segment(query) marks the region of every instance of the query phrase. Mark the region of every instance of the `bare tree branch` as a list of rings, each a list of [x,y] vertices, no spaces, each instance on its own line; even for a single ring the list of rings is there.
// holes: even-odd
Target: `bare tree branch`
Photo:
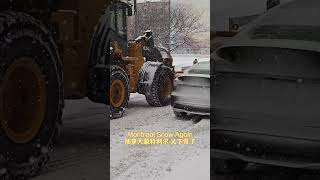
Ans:
[[[204,24],[200,21],[203,16],[203,13],[195,9],[190,5],[183,2],[183,0],[179,0],[171,6],[169,15],[169,7],[163,5],[152,3],[147,3],[142,6],[144,7],[138,9],[139,18],[139,22],[135,21],[136,29],[136,33],[141,34],[144,30],[150,29],[155,33],[153,33],[156,45],[161,45],[165,47],[170,47],[171,51],[173,51],[183,46],[186,47],[195,47],[197,43],[193,37],[198,33],[206,31]]]

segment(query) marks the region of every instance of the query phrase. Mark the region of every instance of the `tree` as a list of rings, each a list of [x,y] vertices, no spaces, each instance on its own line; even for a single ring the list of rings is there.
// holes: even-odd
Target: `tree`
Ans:
[[[138,9],[137,16],[135,19],[135,34],[136,36],[140,34],[144,31],[148,29],[152,30],[155,40],[156,46],[162,46],[168,48],[173,51],[182,46],[187,47],[192,47],[196,46],[196,42],[193,36],[201,32],[207,31],[204,25],[201,20],[203,13],[193,8],[190,4],[185,4],[182,0],[176,2],[169,7],[168,1],[164,2],[150,2],[138,4]]]
[[[204,25],[201,21],[201,19],[203,15],[203,13],[196,10],[189,4],[182,3],[182,1],[178,1],[177,3],[172,6],[170,14],[170,46],[171,50],[174,50],[182,46],[193,47],[197,46],[196,45],[196,40],[194,39],[194,35],[201,32],[205,31]]]

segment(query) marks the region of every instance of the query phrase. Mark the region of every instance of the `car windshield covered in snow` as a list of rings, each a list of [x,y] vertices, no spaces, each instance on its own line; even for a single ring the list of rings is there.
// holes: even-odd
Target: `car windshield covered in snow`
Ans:
[[[188,69],[187,73],[190,74],[205,74],[209,75],[210,73],[210,61],[206,61],[204,62],[200,62],[196,64],[189,69]]]

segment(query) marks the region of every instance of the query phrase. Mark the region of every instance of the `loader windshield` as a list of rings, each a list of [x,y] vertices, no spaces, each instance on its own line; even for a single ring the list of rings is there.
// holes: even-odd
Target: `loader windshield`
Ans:
[[[121,37],[126,37],[126,17],[127,19],[126,13],[126,9],[127,9],[125,5],[126,4],[120,3],[122,4],[118,4],[117,15],[117,27],[118,32]]]
[[[120,2],[118,2],[114,4],[110,10],[110,15],[111,19],[110,24],[112,29],[122,38],[126,39],[127,35],[127,17],[128,5],[124,3]]]

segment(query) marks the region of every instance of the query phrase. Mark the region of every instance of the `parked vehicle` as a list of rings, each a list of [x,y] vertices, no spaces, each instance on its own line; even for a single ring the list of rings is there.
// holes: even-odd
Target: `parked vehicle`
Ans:
[[[210,115],[210,61],[203,62],[199,62],[188,69],[184,71],[184,73],[178,77],[176,79],[174,83],[174,89],[171,96],[171,103],[176,117],[185,119],[194,116],[201,117],[205,117]]]
[[[272,10],[244,31],[235,36],[233,40],[218,48],[213,54],[215,80],[212,91],[213,124],[211,128],[212,142],[212,154],[214,158],[214,168],[219,172],[226,172],[243,170],[248,162],[295,168],[320,169],[320,163],[320,110],[319,92],[320,88],[320,33],[320,22],[316,21],[319,17],[320,2],[315,0],[307,1],[298,0],[282,5]]]
[[[223,32],[237,32],[241,30],[243,26],[244,26],[251,22],[261,15],[275,7],[283,3],[287,2],[292,0],[261,0],[257,1],[249,0],[244,0],[240,1],[236,0],[215,0],[213,2],[212,17],[212,21],[211,26],[214,31]]]

